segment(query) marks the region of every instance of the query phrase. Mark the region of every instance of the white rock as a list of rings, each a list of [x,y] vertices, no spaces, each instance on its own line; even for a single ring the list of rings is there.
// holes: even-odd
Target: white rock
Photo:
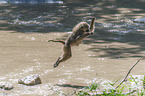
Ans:
[[[38,74],[34,74],[36,75],[30,75],[18,80],[19,85],[20,84],[29,85],[34,85],[41,84],[42,83],[40,78]]]
[[[10,90],[14,88],[12,84],[8,82],[1,81],[0,84],[0,88],[6,90]]]

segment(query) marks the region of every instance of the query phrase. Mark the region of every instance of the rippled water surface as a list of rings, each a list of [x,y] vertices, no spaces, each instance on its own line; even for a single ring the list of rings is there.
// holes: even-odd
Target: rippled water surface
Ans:
[[[130,68],[136,60],[141,59],[138,65],[137,64],[130,74],[135,75],[143,75],[145,72],[144,67],[145,69],[145,24],[141,23],[133,22],[134,19],[139,18],[143,18],[145,14],[144,0],[103,0],[105,1],[94,0],[90,1],[86,0],[62,0],[61,2],[49,3],[10,3],[0,4],[0,61],[0,81],[6,81],[10,82],[14,85],[14,89],[10,91],[1,90],[0,95],[21,96],[43,96],[52,95],[56,96],[57,93],[64,94],[62,93],[69,94],[73,93],[73,89],[76,89],[80,87],[86,86],[91,83],[95,79],[100,80],[100,79],[113,81],[124,77]],[[70,34],[73,27],[79,22],[84,21],[90,23],[90,17],[96,17],[96,22],[95,35],[91,36],[87,38],[77,47],[72,47],[72,58],[65,62],[60,64],[57,68],[53,68],[53,65],[62,52],[62,45],[58,43],[48,43],[47,40],[52,39],[65,39]],[[34,86],[27,86],[21,85],[17,83],[19,78],[32,74],[39,74],[42,81],[42,84]]]

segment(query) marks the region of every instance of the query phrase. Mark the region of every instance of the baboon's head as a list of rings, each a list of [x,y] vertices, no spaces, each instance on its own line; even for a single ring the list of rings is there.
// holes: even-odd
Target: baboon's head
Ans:
[[[84,32],[89,32],[89,28],[90,28],[89,24],[85,22],[81,22],[75,26],[73,30],[74,32],[80,30]]]

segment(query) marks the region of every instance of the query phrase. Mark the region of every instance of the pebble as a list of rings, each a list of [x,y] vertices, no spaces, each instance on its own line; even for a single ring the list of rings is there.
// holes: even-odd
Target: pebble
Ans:
[[[18,83],[20,84],[29,85],[27,86],[40,84],[42,83],[40,78],[38,74],[34,74],[36,75],[30,75],[25,77],[18,80]]]
[[[12,84],[8,82],[2,81],[0,81],[0,88],[6,90],[10,90],[14,88]]]

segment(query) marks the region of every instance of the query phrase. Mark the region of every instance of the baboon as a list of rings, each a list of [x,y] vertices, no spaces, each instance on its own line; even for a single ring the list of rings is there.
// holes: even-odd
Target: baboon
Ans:
[[[70,58],[71,58],[72,54],[71,50],[71,46],[78,46],[84,38],[85,38],[90,35],[93,35],[95,27],[95,18],[92,18],[92,20],[90,24],[89,26],[89,24],[85,22],[81,22],[76,25],[73,29],[72,32],[65,41],[61,40],[49,40],[48,42],[52,41],[53,42],[59,42],[63,44],[64,45],[63,48],[63,52],[62,56],[58,58],[58,59],[54,65],[54,68],[58,66],[60,62],[63,62]]]

